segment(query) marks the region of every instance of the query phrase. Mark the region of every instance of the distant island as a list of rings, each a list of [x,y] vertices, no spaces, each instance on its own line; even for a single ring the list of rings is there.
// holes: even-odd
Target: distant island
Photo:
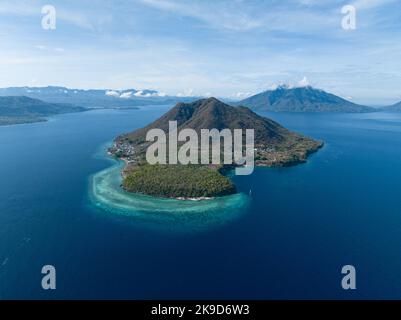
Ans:
[[[389,112],[401,112],[401,102],[399,102],[393,105],[382,108],[381,109],[382,111]]]
[[[201,99],[201,97],[191,96],[168,95],[157,90],[145,89],[123,89],[119,90],[111,89],[74,89],[57,86],[49,86],[45,87],[16,87],[0,88],[0,97],[17,96],[23,96],[49,103],[83,106],[90,109],[136,109],[140,106],[165,105],[172,105],[181,102],[190,103]],[[382,111],[387,112],[396,112],[401,111],[401,102],[393,106],[377,108],[357,104],[323,90],[314,88],[308,85],[299,87],[287,85],[281,85],[273,89],[262,92],[240,101],[234,101],[227,99],[222,99],[234,106],[244,106],[257,111],[312,113],[324,112],[333,113],[362,113]],[[31,121],[29,117],[23,121]]]
[[[287,112],[325,112],[348,113],[358,113],[374,112],[379,111],[372,107],[364,106],[356,104],[342,98],[319,89],[316,89],[310,86],[300,87],[295,87],[295,88],[284,85],[283,86],[279,86],[275,89],[266,91],[250,97],[234,104],[242,105],[258,111]]]
[[[88,110],[85,108],[76,106],[69,104],[62,104],[50,103],[24,96],[6,96],[4,97],[0,96],[0,125],[8,125],[29,123],[42,122],[47,121],[46,117],[59,114],[78,112],[82,112]]]
[[[177,121],[179,130],[186,128],[193,129],[198,132],[202,129],[255,129],[255,166],[290,166],[305,162],[308,156],[322,147],[324,143],[290,131],[273,121],[257,114],[245,107],[233,107],[213,98],[199,100],[191,103],[179,103],[173,108],[157,120],[142,129],[117,137],[113,147],[109,149],[109,153],[126,162],[123,172],[123,187],[126,191],[162,197],[199,199],[220,196],[235,193],[236,189],[232,183],[224,174],[231,168],[224,165],[148,165],[145,159],[146,151],[151,142],[146,142],[146,133],[150,130],[156,128],[168,131],[169,121]]]

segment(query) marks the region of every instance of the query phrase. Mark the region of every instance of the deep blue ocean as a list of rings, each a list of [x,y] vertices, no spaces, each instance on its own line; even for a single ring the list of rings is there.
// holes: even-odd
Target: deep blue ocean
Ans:
[[[58,116],[45,123],[0,127],[0,299],[92,299],[96,298],[125,299],[307,299],[314,298],[363,299],[367,298],[384,299],[401,298],[401,114],[264,114],[291,129],[325,141],[325,147],[310,158],[307,164],[289,168],[259,168],[250,176],[237,176],[233,178],[239,190],[247,195],[253,190],[248,203],[235,218],[221,225],[198,231],[182,231],[152,227],[133,217],[104,212],[92,204],[88,190],[92,175],[113,165],[104,155],[104,147],[118,135],[143,126],[166,112],[168,107],[142,107],[138,110],[102,110]],[[57,290],[45,292],[41,287],[41,267],[47,264],[55,265],[57,272]],[[348,264],[355,265],[357,290],[346,291],[341,288],[341,267]]]

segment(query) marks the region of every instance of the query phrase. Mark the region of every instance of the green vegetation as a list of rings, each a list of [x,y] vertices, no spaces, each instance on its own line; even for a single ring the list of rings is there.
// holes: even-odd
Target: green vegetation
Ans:
[[[255,164],[258,166],[281,167],[286,167],[295,165],[306,162],[309,155],[319,150],[325,144],[321,141],[315,140],[295,134],[291,134],[287,136],[287,141],[278,146],[272,147],[270,145],[262,144],[256,145],[255,156]]]
[[[46,121],[45,117],[60,114],[85,111],[88,109],[68,104],[64,104],[50,103],[35,99],[23,96],[0,96],[0,125],[7,125],[27,123],[40,122]]]
[[[188,128],[193,129],[199,133],[203,129],[210,129],[217,128],[220,130],[226,128],[232,131],[236,129],[243,129],[243,133],[247,129],[254,129],[255,137],[255,166],[278,166],[280,167],[294,165],[305,162],[310,154],[316,151],[323,146],[323,142],[289,131],[276,122],[257,114],[245,107],[232,107],[214,98],[200,100],[192,103],[180,103],[160,118],[143,128],[127,134],[118,137],[114,146],[109,151],[117,157],[125,159],[133,163],[141,163],[145,161],[145,156],[147,148],[151,143],[146,141],[146,135],[149,130],[156,128],[168,131],[168,125],[169,121],[177,121],[178,125],[178,131]]]
[[[122,186],[130,192],[166,197],[182,198],[215,197],[235,193],[236,189],[232,182],[220,172],[232,168],[225,165],[218,169],[205,165],[183,165],[151,166],[146,164],[146,151],[151,142],[146,141],[146,135],[149,130],[157,128],[168,132],[169,121],[177,121],[179,131],[187,128],[194,129],[198,134],[203,129],[228,129],[232,131],[236,129],[242,129],[244,134],[246,129],[254,129],[255,166],[281,167],[295,165],[306,161],[308,156],[323,146],[323,142],[312,139],[290,131],[274,121],[261,116],[245,107],[232,107],[214,98],[210,98],[188,103],[180,103],[154,122],[145,127],[124,135],[117,137],[114,146],[110,148],[109,152],[119,158],[123,159],[129,163],[122,174],[126,177]]]
[[[236,192],[236,188],[228,178],[224,176],[216,169],[205,166],[197,165],[152,165],[147,164],[136,166],[126,172],[126,176],[123,182],[123,186],[126,191],[143,194],[161,197],[178,198],[178,197],[185,198],[214,197],[232,194]]]

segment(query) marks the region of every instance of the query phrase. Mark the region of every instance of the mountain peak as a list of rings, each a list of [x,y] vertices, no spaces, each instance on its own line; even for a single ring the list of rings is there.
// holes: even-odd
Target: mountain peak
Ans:
[[[193,129],[198,132],[204,129],[217,129],[219,130],[228,129],[232,130],[237,129],[255,129],[255,144],[261,143],[264,144],[268,143],[275,144],[285,140],[287,136],[291,134],[289,131],[274,121],[263,117],[257,114],[245,107],[234,107],[212,97],[195,101],[190,103],[179,103],[160,118],[144,128],[135,131],[121,137],[123,140],[136,141],[144,141],[147,131],[153,128],[158,128],[168,132],[169,125],[169,121],[177,121],[178,129],[181,130],[187,128]]]
[[[236,105],[243,105],[252,109],[279,112],[342,112],[347,113],[372,112],[376,110],[374,108],[358,105],[342,98],[319,89],[314,88],[305,81],[300,81],[304,84],[303,86],[293,87],[286,85],[276,87],[276,89],[266,91],[248,98],[236,103]]]
[[[143,128],[121,136],[117,138],[114,153],[124,157],[124,150],[132,150],[136,155],[132,156],[132,161],[139,161],[144,154],[149,143],[146,140],[147,133],[152,129],[160,129],[168,133],[170,121],[176,121],[178,131],[185,129],[193,129],[199,134],[204,129],[217,129],[219,130],[228,129],[232,131],[236,129],[242,129],[244,133],[246,129],[254,129],[254,142],[257,149],[257,161],[263,165],[287,165],[305,161],[307,156],[311,151],[315,151],[322,146],[321,142],[293,133],[274,121],[259,115],[245,107],[233,107],[215,98],[208,98],[189,103],[180,103],[154,122]]]
[[[203,103],[224,103],[218,99],[214,97],[210,97],[208,98],[201,99],[205,102]]]
[[[316,88],[315,88],[310,85],[300,86],[296,86],[288,84],[282,84],[278,85],[271,86],[270,89],[266,91],[288,90],[309,90],[307,89],[314,90],[321,90]]]
[[[300,89],[305,88],[310,89],[314,89],[311,85],[309,81],[306,77],[303,77],[303,79],[296,83],[292,84],[288,83],[284,83],[276,84],[272,85],[267,91],[284,90]]]

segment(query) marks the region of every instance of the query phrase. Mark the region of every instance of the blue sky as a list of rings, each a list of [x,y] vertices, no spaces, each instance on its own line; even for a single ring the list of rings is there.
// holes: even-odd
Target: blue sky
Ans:
[[[265,90],[277,83],[296,83],[306,77],[310,84],[361,103],[386,104],[401,100],[401,0],[334,0],[330,1],[304,0],[115,0],[45,0],[0,0],[0,87],[60,85],[75,88],[121,88],[154,89],[173,95],[211,95],[223,97],[242,97]],[[43,30],[41,26],[41,7],[47,4],[54,5],[57,13],[57,30]],[[342,16],[341,9],[347,3],[357,8],[357,24],[355,30],[344,30],[341,26]]]

